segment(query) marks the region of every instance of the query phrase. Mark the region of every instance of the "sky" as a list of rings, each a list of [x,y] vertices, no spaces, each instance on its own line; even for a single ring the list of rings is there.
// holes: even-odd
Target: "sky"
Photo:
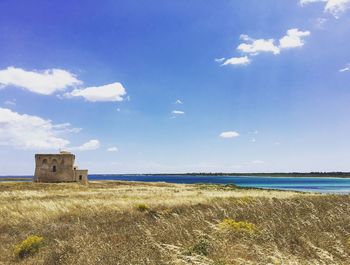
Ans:
[[[350,0],[233,0],[121,1],[117,0],[87,1],[1,0],[0,8],[0,175],[30,175],[34,173],[34,153],[55,153],[65,149],[75,153],[77,164],[91,173],[159,173],[208,172],[271,172],[350,171],[350,26]]]

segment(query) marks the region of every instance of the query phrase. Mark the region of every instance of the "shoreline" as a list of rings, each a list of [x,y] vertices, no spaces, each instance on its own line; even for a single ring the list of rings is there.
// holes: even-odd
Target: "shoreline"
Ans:
[[[154,186],[165,185],[163,186],[173,185],[186,186],[199,188],[204,187],[209,187],[220,190],[253,191],[280,192],[289,192],[298,194],[311,195],[349,195],[350,191],[317,190],[312,188],[301,190],[303,189],[292,189],[284,188],[264,187],[242,186],[231,183],[200,183],[202,182],[194,183],[178,183],[162,181],[148,181],[126,180],[89,180],[89,184],[107,184],[107,183],[123,185],[139,185]],[[0,184],[23,184],[32,185],[30,184],[39,185],[49,186],[60,185],[82,185],[75,182],[53,182],[51,183],[26,181],[4,180],[5,181],[0,180]]]
[[[187,176],[191,177],[192,176],[197,176],[195,177],[201,176],[205,177],[209,176],[213,177],[216,176],[220,177],[224,176],[231,177],[255,177],[278,178],[350,178],[350,172],[330,172],[326,173],[168,173],[140,174],[137,173],[133,174],[121,174],[117,173],[117,174],[112,173],[104,174],[90,174],[87,176],[152,176],[179,176],[183,177]],[[24,179],[26,180],[34,177],[30,175],[7,175],[1,176],[0,174],[0,179]]]

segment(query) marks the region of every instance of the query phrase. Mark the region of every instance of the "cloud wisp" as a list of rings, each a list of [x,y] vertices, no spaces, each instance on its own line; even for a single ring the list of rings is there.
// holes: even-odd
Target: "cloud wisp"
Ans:
[[[28,71],[20,68],[12,67],[7,67],[6,69],[0,70],[0,87],[8,87],[12,86],[21,88],[29,91],[35,93],[45,95],[50,95],[56,92],[65,90],[69,87],[74,87],[83,83],[73,74],[68,71],[61,69],[49,69],[41,71]]]
[[[110,152],[117,152],[118,150],[118,148],[116,147],[111,147],[107,148],[107,151]]]
[[[224,62],[226,58],[224,57],[220,58],[215,58],[214,61],[218,63],[220,63]]]
[[[235,138],[239,136],[240,134],[238,132],[234,131],[227,131],[220,133],[219,137],[220,136],[222,138],[226,138],[224,139],[231,138]]]
[[[172,114],[179,115],[183,115],[186,113],[183,111],[178,110],[174,110],[173,109]]]
[[[350,64],[349,64],[343,68],[340,69],[339,72],[345,72],[350,71]]]
[[[226,60],[221,64],[221,66],[232,65],[247,65],[252,61],[246,56],[242,56],[244,57],[233,57]]]
[[[57,129],[57,132],[64,133],[78,133],[83,129],[81,128],[76,128],[72,127],[70,123],[61,123],[63,124],[59,124],[53,125],[53,127],[56,131]]]
[[[170,119],[175,119],[181,117],[183,117],[185,114],[185,112],[181,110],[173,110],[171,111],[171,115]]]
[[[16,106],[16,100],[8,100],[4,101],[4,104],[10,106]]]

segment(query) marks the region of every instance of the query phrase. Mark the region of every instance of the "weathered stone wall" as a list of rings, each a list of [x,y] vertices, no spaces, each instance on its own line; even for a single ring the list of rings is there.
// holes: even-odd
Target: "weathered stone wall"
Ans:
[[[75,179],[77,182],[81,182],[83,184],[87,184],[88,182],[88,170],[77,170],[79,169],[75,170]]]
[[[35,169],[34,181],[41,182],[54,182],[75,181],[75,177],[74,166],[75,157],[73,154],[65,153],[63,154],[39,154],[35,155],[36,166]]]

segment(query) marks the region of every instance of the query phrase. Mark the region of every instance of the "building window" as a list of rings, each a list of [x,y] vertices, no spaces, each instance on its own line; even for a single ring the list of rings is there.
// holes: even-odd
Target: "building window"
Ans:
[[[56,166],[55,164],[52,168],[52,172],[56,172]]]
[[[79,175],[79,179],[81,182],[82,179],[82,175]]]
[[[45,165],[47,164],[47,159],[43,159],[42,164]]]

